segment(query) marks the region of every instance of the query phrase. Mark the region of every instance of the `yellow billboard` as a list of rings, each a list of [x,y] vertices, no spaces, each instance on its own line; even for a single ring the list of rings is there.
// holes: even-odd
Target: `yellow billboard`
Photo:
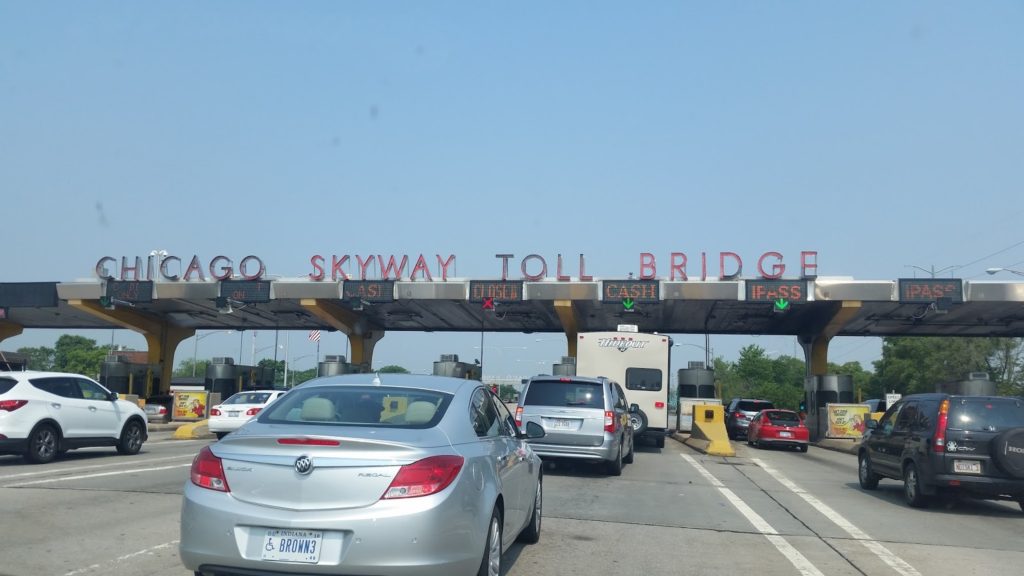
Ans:
[[[174,398],[172,419],[176,421],[199,420],[203,419],[207,417],[208,399],[209,392],[204,390],[173,390]]]
[[[863,435],[866,428],[865,424],[866,418],[870,413],[870,407],[865,404],[827,404],[826,409],[828,426],[825,436],[829,438],[845,438],[860,439]]]

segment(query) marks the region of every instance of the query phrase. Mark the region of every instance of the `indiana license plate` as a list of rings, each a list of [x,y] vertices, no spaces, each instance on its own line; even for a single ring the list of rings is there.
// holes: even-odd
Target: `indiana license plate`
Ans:
[[[570,419],[558,419],[554,418],[552,419],[548,419],[548,428],[556,430],[575,430],[575,422]]]
[[[262,560],[289,562],[315,563],[319,561],[323,537],[322,531],[302,530],[268,529],[265,535],[261,555]]]
[[[974,460],[954,460],[953,463],[954,472],[959,473],[970,473],[981,474],[981,462]]]
[[[792,432],[786,431],[780,431],[778,435],[782,438],[792,438]]]

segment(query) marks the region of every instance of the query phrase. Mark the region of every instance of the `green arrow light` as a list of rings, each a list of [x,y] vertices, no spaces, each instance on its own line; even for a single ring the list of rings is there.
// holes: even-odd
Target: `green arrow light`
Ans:
[[[790,304],[789,301],[781,298],[774,300],[774,310],[777,312],[782,312],[788,309]]]
[[[634,306],[634,300],[631,298],[624,298],[623,300],[622,298],[622,303],[625,310],[629,311],[633,310]]]

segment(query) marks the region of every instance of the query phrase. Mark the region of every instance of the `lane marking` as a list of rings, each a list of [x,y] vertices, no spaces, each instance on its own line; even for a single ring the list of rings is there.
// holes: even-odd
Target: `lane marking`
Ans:
[[[167,466],[146,468],[131,469],[91,474],[64,476],[57,478],[52,478],[9,484],[2,487],[7,488],[30,486],[72,480],[78,480],[119,475],[131,474],[135,473],[159,471],[178,468],[189,467],[193,464],[189,462],[190,463]]]
[[[109,463],[79,466],[72,468],[49,469],[15,474],[4,475],[0,475],[0,481],[3,481],[17,478],[46,475],[57,474],[68,472],[75,472],[92,469],[101,468],[110,468]],[[196,455],[181,455],[147,459],[131,460],[131,465],[181,459],[184,458],[193,459]]]
[[[922,576],[915,568],[842,516],[828,505],[822,502],[766,463],[759,459],[751,458],[753,462],[764,470],[781,484],[799,496],[819,512],[846,532],[854,539],[859,541],[867,548],[898,573],[904,576]]]
[[[173,540],[173,541],[162,544],[121,556],[108,563],[115,565],[134,557],[146,554],[151,554],[158,550],[174,546],[178,544],[180,540]],[[63,576],[75,576],[101,568],[101,564],[94,564],[89,566],[71,571],[64,574]]]
[[[765,520],[740,498],[700,464],[695,458],[686,454],[679,455],[695,468],[704,478],[708,479],[743,516],[784,556],[788,559],[795,568],[804,576],[825,576],[820,570],[782,536]]]

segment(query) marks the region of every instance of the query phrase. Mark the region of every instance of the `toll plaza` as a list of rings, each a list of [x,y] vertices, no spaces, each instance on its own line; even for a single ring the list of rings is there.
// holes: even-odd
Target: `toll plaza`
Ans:
[[[263,263],[254,255],[242,259],[237,267],[227,257],[217,256],[205,269],[196,255],[186,267],[183,259],[169,255],[160,260],[102,257],[96,266],[96,278],[67,282],[0,283],[0,342],[30,329],[131,329],[146,339],[145,375],[138,369],[109,367],[128,387],[125,391],[143,396],[168,392],[177,345],[200,330],[334,330],[347,335],[351,356],[324,370],[366,370],[371,364],[375,345],[390,332],[487,332],[560,333],[566,336],[565,358],[574,358],[577,333],[615,329],[620,324],[636,325],[640,331],[668,334],[794,335],[803,348],[807,368],[805,385],[809,423],[819,417],[819,407],[852,399],[848,376],[827,373],[828,342],[836,336],[1024,336],[1024,283],[950,278],[908,278],[873,280],[818,276],[805,251],[796,277],[786,277],[783,264],[765,267],[764,260],[782,256],[770,251],[759,258],[756,277],[744,278],[738,256],[720,253],[718,277],[709,276],[704,256],[699,276],[686,277],[685,260],[673,252],[669,277],[657,277],[653,255],[641,254],[640,278],[595,278],[586,274],[583,254],[573,276],[565,273],[561,254],[552,275],[545,260],[534,254],[522,259],[518,279],[508,271],[511,255],[497,255],[504,268],[499,278],[471,279],[448,277],[455,257],[437,256],[438,274],[431,274],[425,257],[376,257],[380,278],[370,278],[371,258],[356,257],[358,274],[348,275],[342,266],[350,256],[312,257],[313,272],[300,278],[269,278]],[[210,367],[232,372],[229,378],[208,377],[232,382],[223,389],[264,381],[266,376],[224,360]],[[735,260],[734,270],[724,270]]]

